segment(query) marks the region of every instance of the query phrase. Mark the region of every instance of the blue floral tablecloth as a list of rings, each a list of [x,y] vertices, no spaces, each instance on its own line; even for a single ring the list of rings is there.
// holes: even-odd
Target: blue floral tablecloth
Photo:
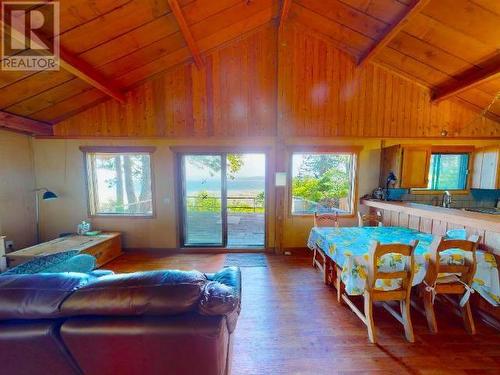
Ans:
[[[401,243],[408,244],[413,240],[419,240],[415,253],[416,272],[413,281],[413,285],[421,284],[425,276],[430,248],[433,238],[431,234],[422,233],[412,229],[401,227],[344,227],[340,228],[328,227],[315,227],[311,230],[308,242],[308,247],[313,250],[316,245],[342,269],[341,278],[344,284],[346,292],[351,295],[362,295],[366,287],[368,256],[371,240],[375,240],[381,243]],[[498,270],[493,254],[478,250],[476,253],[477,269],[472,287],[491,303],[497,307],[500,303],[500,287]],[[377,264],[381,272],[395,272],[403,270],[405,260],[403,256],[396,254],[387,254],[380,258]],[[464,263],[466,253],[458,249],[442,252],[441,263],[459,265]],[[388,279],[376,281],[376,289],[391,290],[399,288],[402,280]]]

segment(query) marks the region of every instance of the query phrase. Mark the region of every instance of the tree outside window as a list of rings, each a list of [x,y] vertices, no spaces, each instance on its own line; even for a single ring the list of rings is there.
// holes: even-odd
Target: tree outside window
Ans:
[[[353,198],[354,168],[354,155],[342,153],[294,153],[292,156],[292,214],[334,213],[345,214],[351,214],[353,209]]]
[[[150,153],[88,153],[87,158],[89,181],[90,208],[93,215],[151,216],[153,213],[151,179]]]

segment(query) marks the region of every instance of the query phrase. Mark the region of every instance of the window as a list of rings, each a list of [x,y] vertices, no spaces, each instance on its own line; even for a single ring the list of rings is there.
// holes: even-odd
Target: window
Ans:
[[[429,172],[429,182],[426,190],[465,190],[467,186],[467,181],[469,157],[469,153],[432,153],[431,158]]]
[[[291,210],[294,215],[307,215],[317,213],[337,213],[343,215],[353,213],[354,197],[354,168],[356,155],[352,153],[292,153]]]
[[[141,216],[153,216],[151,170],[151,156],[149,152],[86,152],[86,158],[88,173],[89,206],[91,215]]]

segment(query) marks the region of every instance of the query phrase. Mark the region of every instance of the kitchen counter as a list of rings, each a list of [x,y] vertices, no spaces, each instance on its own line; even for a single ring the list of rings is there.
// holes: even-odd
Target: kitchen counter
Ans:
[[[386,201],[371,199],[360,202],[367,206],[376,208],[394,210],[423,217],[442,220],[459,225],[471,226],[500,233],[500,217],[498,216],[458,209],[427,205],[409,202],[391,201]]]
[[[384,222],[387,225],[408,227],[429,233],[444,235],[448,229],[465,228],[470,233],[476,233],[481,235],[483,247],[491,250],[497,254],[500,254],[500,216],[449,208],[440,207],[408,202],[392,201],[384,201],[372,199],[362,199],[361,204],[374,209],[383,210]]]

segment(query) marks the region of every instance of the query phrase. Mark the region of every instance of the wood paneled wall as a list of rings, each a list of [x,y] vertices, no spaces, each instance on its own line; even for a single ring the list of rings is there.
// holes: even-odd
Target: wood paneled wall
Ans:
[[[192,64],[178,66],[158,75],[127,93],[127,103],[123,106],[112,101],[105,102],[56,125],[55,134],[59,136],[110,136],[185,137],[228,136],[235,137],[258,136],[299,136],[326,137],[349,136],[372,137],[440,137],[445,130],[449,137],[500,137],[500,125],[488,119],[478,117],[478,113],[448,99],[438,104],[431,104],[427,89],[379,66],[370,64],[362,69],[357,69],[349,56],[339,50],[327,38],[290,21],[279,39],[276,26],[269,24],[246,37],[219,48],[205,57],[205,66],[200,71]]]
[[[204,67],[200,70],[193,64],[180,65],[161,74],[128,92],[126,105],[121,105],[115,101],[107,101],[62,122],[55,126],[55,134],[61,136],[128,136],[163,137],[250,136],[271,135],[275,134],[276,114],[277,65],[276,32],[274,25],[268,24],[251,35],[234,42],[211,53],[204,58]]]
[[[371,64],[362,69],[357,69],[350,57],[337,49],[326,39],[313,34],[303,27],[291,24],[284,35],[280,45],[279,64],[280,62],[279,99],[280,127],[286,136],[350,136],[391,137],[439,137],[444,129],[453,137],[477,137],[500,136],[500,125],[487,119],[482,118],[470,124],[478,114],[458,104],[448,100],[437,104],[431,104],[428,90],[381,67]]]

